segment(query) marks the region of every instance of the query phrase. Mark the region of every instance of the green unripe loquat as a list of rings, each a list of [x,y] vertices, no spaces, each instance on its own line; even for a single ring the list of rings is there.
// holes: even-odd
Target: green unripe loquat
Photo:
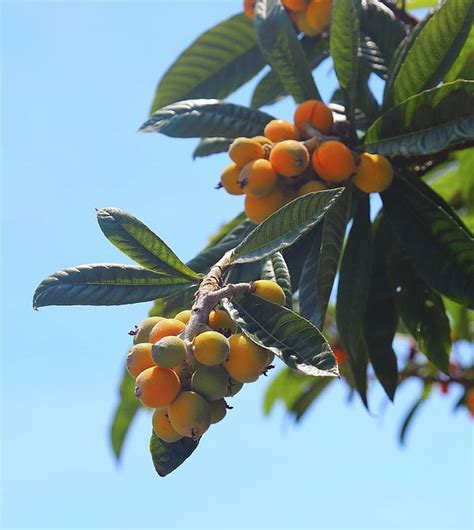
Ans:
[[[229,377],[225,369],[220,365],[216,365],[214,366],[202,366],[197,369],[192,376],[191,383],[192,390],[197,392],[208,400],[213,401],[224,397],[227,391],[229,381]]]
[[[167,408],[159,408],[161,409],[156,409],[152,417],[152,423],[153,429],[156,435],[162,440],[166,442],[171,443],[175,442],[183,438],[183,435],[179,434],[175,430],[172,426],[168,416]]]
[[[197,393],[192,391],[185,391],[180,393],[178,397],[168,406],[168,414],[171,424],[176,431],[184,436],[192,438],[196,440],[200,438],[209,427],[211,422],[211,407],[207,400]]]
[[[229,353],[229,343],[227,338],[223,335],[215,331],[205,331],[195,337],[193,345],[193,353],[196,360],[200,363],[207,366],[211,366],[220,364],[225,361]]]
[[[143,320],[138,327],[138,328],[133,340],[134,344],[145,343],[149,343],[149,336],[151,331],[155,325],[155,324],[164,319],[160,317],[149,317]]]
[[[186,356],[186,346],[183,340],[176,336],[168,336],[162,338],[152,346],[152,356],[156,365],[165,368],[172,368],[182,363]]]
[[[221,398],[221,399],[210,402],[211,412],[211,424],[219,423],[225,416],[227,412],[227,404],[225,399]]]
[[[229,377],[229,381],[226,393],[224,397],[232,397],[238,393],[242,388],[244,384],[236,380],[231,377]]]

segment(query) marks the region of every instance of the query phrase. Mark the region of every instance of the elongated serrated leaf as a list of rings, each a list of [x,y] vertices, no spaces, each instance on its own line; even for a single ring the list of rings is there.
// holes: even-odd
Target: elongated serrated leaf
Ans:
[[[181,100],[211,97],[223,99],[233,92],[257,74],[264,67],[264,62],[255,38],[255,33],[252,21],[242,14],[238,14],[218,24],[201,35],[183,52],[165,74],[159,83],[152,106],[151,113],[171,103]]]
[[[225,302],[226,309],[247,336],[257,343],[271,350],[278,356],[291,368],[307,375],[318,376],[337,376],[338,372],[336,360],[328,343],[316,327],[295,312],[254,295],[249,294],[240,298]]]
[[[428,14],[424,19],[418,22],[418,23],[408,35],[401,41],[394,54],[388,70],[386,82],[384,87],[383,100],[383,107],[385,111],[393,105],[393,84],[394,80],[397,76],[400,69],[413,45],[416,43],[418,36],[430,19],[431,14]]]
[[[412,260],[417,271],[427,284],[440,293],[468,307],[474,307],[474,241],[467,228],[462,226],[441,207],[408,180],[397,177],[389,189],[382,194],[385,211],[395,235]]]
[[[283,256],[279,251],[266,259],[261,270],[261,278],[264,279],[276,282],[283,290],[285,294],[285,307],[292,308],[292,293],[290,272]]]
[[[353,373],[356,387],[363,402],[367,407],[367,371],[368,357],[363,332],[363,320],[366,308],[370,281],[371,249],[371,232],[370,209],[368,196],[358,197],[352,225],[345,248],[341,264],[337,296],[336,311],[337,327]]]
[[[423,27],[401,65],[397,74],[393,81],[391,98],[397,104],[422,91],[437,85],[448,71],[461,49],[472,26],[474,18],[474,3],[470,0],[457,0],[445,2]]]
[[[141,406],[139,401],[134,394],[135,381],[125,369],[119,388],[119,401],[114,414],[110,430],[110,437],[112,449],[118,461],[121,456],[124,442],[133,420]]]
[[[336,204],[328,213],[322,223],[318,225],[314,232],[315,236],[308,254],[305,260],[299,283],[299,293],[300,313],[318,328],[322,328],[324,323],[326,311],[337,271],[350,207],[350,191],[346,189]]]
[[[450,82],[459,79],[474,80],[474,26],[472,26],[468,36],[459,54],[444,78],[444,82]]]
[[[173,443],[164,442],[153,433],[152,434],[150,440],[150,451],[154,467],[160,477],[164,477],[176,470],[194,451],[197,447],[199,442],[195,441],[191,438],[185,437]]]
[[[86,264],[59,271],[43,280],[35,291],[33,299],[33,307],[37,308],[52,305],[93,305],[103,306],[129,304],[154,300],[159,297],[168,295],[189,285],[190,281],[178,277],[155,273],[141,267],[113,264]]]
[[[330,209],[337,202],[343,191],[342,187],[318,192],[310,193],[294,200],[281,208],[256,227],[236,248],[233,257],[233,263],[240,263],[258,261],[274,253],[290,246],[323,219]]]
[[[401,445],[405,445],[406,437],[408,431],[408,427],[412,424],[412,421],[422,405],[424,404],[428,397],[430,393],[432,386],[430,385],[425,385],[422,392],[421,396],[416,400],[410,408],[407,415],[404,420],[399,434],[399,441]]]
[[[117,208],[101,208],[97,213],[99,225],[105,236],[126,255],[144,267],[155,272],[176,276],[193,281],[199,280],[201,276],[185,265],[163,241],[143,223],[130,214]]]
[[[193,159],[210,156],[210,155],[222,153],[227,152],[229,147],[233,140],[233,139],[222,137],[218,137],[216,138],[203,138],[196,147],[193,153]]]
[[[371,272],[368,296],[364,319],[364,335],[369,359],[376,375],[390,400],[393,401],[398,383],[398,372],[397,359],[392,346],[398,324],[398,318],[392,285],[388,269],[393,241],[393,235],[383,214],[377,221],[374,228],[373,245]]]
[[[251,108],[259,108],[266,105],[270,105],[275,103],[289,94],[280,80],[278,74],[271,70],[259,81],[252,96]],[[313,70],[319,66],[325,59],[329,57],[329,44],[328,39],[324,37],[316,38],[304,38],[300,41],[307,58],[310,68]]]
[[[250,137],[262,134],[265,126],[273,117],[261,111],[247,108],[243,106],[214,99],[196,99],[173,103],[156,111],[140,128],[140,132],[158,132],[172,137],[189,138],[220,137],[236,138],[242,136]]]
[[[333,378],[315,378],[311,383],[298,397],[293,403],[289,411],[294,417],[297,422],[300,421],[303,416],[314,403],[315,401],[334,380]]]
[[[404,156],[427,155],[474,139],[474,81],[467,81],[461,80],[452,83],[448,83],[413,96],[386,112],[376,120],[368,130],[364,139],[364,149],[370,152],[378,153],[390,156]]]
[[[310,382],[316,380],[310,376],[306,376],[285,367],[274,377],[265,391],[263,407],[265,414],[268,415],[278,401],[282,401],[288,410],[296,399],[300,396],[303,390],[309,386]]]
[[[398,252],[391,257],[390,266],[390,276],[394,285],[395,299],[401,317],[406,327],[418,343],[420,349],[435,366],[440,370],[447,373],[449,369],[449,359],[451,348],[451,329],[442,298],[426,284],[416,272],[408,257],[402,253]]]
[[[355,109],[354,93],[357,85],[358,69],[358,55],[360,36],[360,25],[355,0],[334,0],[332,10],[332,14],[330,40],[330,52],[333,59],[335,71],[339,83],[345,94],[347,103],[346,107],[349,111],[349,120],[353,122]]]
[[[312,75],[308,61],[294,28],[280,0],[257,0],[255,8],[255,28],[258,43],[265,59],[279,78],[287,93],[291,95],[297,103],[311,99],[321,99]]]
[[[405,30],[401,21],[397,19],[392,11],[382,3],[376,0],[364,2],[360,13],[361,31],[370,37],[376,43],[384,58],[386,66],[390,66],[395,52],[400,43],[406,35]]]

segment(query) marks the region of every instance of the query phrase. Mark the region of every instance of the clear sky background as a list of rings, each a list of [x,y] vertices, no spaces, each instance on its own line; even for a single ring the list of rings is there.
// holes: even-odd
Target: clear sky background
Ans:
[[[369,416],[357,400],[348,406],[345,384],[335,382],[299,426],[293,425],[278,407],[269,418],[262,415],[262,400],[267,380],[248,386],[233,400],[234,410],[206,434],[198,450],[178,471],[163,480],[155,474],[148,452],[150,416],[142,411],[130,432],[121,464],[117,466],[109,446],[108,429],[117,398],[116,388],[130,341],[127,332],[146,315],[149,304],[108,308],[45,308],[35,313],[30,304],[35,285],[52,272],[73,265],[92,262],[129,262],[102,236],[95,219],[94,207],[119,206],[145,221],[185,260],[192,257],[216,228],[242,210],[242,200],[212,189],[227,158],[221,155],[192,162],[191,155],[195,142],[135,132],[146,117],[157,80],[183,48],[205,29],[240,10],[240,1],[175,2],[101,1],[26,2],[2,1],[2,321],[1,526],[5,528],[464,528],[472,527],[473,464],[472,425],[465,411],[453,415],[450,410],[459,394],[458,388],[446,397],[437,392],[417,418],[404,450],[397,445],[396,436],[402,418],[420,390],[416,383],[409,383],[400,392],[397,403],[381,412],[382,394],[372,393],[373,413]],[[328,62],[317,79],[325,98],[334,87]],[[295,106],[288,99],[269,111],[283,118],[290,117]],[[251,91],[245,88],[232,100],[248,104]]]

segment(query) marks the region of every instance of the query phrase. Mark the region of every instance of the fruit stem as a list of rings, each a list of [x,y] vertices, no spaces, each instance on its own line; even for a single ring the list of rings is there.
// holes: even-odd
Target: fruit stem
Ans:
[[[187,346],[187,352],[186,361],[191,364],[193,362],[192,343],[195,337],[201,332],[209,329],[207,322],[210,313],[220,301],[226,298],[230,298],[238,294],[243,294],[251,292],[253,284],[249,283],[227,284],[223,286],[223,276],[232,265],[233,248],[231,249],[211,268],[209,272],[203,279],[196,293],[194,302],[191,311],[191,316],[188,323],[181,336]]]
[[[305,147],[307,148],[310,153],[318,147],[324,142],[330,140],[340,140],[339,136],[331,136],[325,135],[321,133],[311,126],[312,125],[307,124],[305,130],[310,137],[309,139],[302,142]]]

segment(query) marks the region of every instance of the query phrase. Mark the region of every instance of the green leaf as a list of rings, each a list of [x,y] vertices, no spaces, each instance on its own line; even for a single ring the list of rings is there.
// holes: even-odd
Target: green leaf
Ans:
[[[410,9],[411,10],[427,8],[434,7],[439,4],[439,0],[405,0],[405,5],[406,9]]]
[[[203,138],[196,147],[193,153],[193,159],[194,159],[220,153],[227,152],[229,147],[233,140],[232,138],[218,137],[214,138]]]
[[[274,281],[282,288],[285,293],[285,307],[292,308],[292,298],[291,279],[289,270],[283,255],[279,252],[276,253],[267,258],[264,263],[261,272],[261,278],[267,280]]]
[[[336,308],[337,327],[354,376],[356,388],[363,402],[367,408],[367,372],[368,356],[363,333],[363,321],[366,308],[370,281],[371,249],[371,228],[369,200],[368,196],[362,196],[358,199],[351,229],[348,238],[341,263]]]
[[[405,30],[401,21],[397,19],[392,11],[381,2],[375,0],[368,2],[364,2],[360,13],[361,31],[370,37],[376,44],[383,56],[387,67],[391,64],[395,51],[405,36]]]
[[[136,262],[146,268],[155,272],[180,277],[186,280],[200,280],[201,276],[185,265],[163,241],[143,223],[130,214],[117,208],[101,208],[97,213],[99,225],[105,236],[121,251]]]
[[[140,132],[158,132],[171,137],[188,138],[215,137],[223,137],[234,138],[242,136],[251,137],[262,134],[265,126],[273,117],[260,111],[242,106],[213,99],[197,99],[173,103],[156,111],[140,128]]]
[[[278,401],[282,401],[289,413],[294,416],[298,422],[319,395],[335,380],[332,378],[316,378],[309,376],[305,376],[289,369],[285,368],[272,380],[266,391],[264,398],[264,413],[269,414],[271,410]]]
[[[396,178],[390,188],[382,194],[385,211],[395,235],[411,258],[417,271],[427,284],[443,295],[469,307],[474,307],[474,242],[471,234],[439,204],[435,203],[429,196],[420,189],[421,182],[416,186],[408,180],[401,178]]]
[[[150,301],[162,296],[166,296],[188,286],[190,282],[178,277],[155,273],[146,269],[134,266],[111,264],[86,264],[59,271],[43,280],[35,291],[33,299],[33,308],[37,308],[52,305],[94,305],[103,306],[129,304]]]
[[[287,368],[284,368],[273,378],[266,390],[264,397],[263,409],[265,414],[268,415],[279,400],[283,402],[288,411],[294,402],[298,399],[304,389],[307,388],[311,381],[316,381],[313,377],[301,374]],[[328,378],[321,378],[321,380],[333,380]]]
[[[280,80],[278,74],[271,70],[259,81],[252,96],[251,108],[259,108],[266,105],[270,105],[275,103],[288,95],[288,93]],[[325,59],[329,57],[329,44],[328,39],[324,37],[314,38],[302,38],[301,43],[306,55],[310,68],[313,70],[319,66]]]
[[[110,430],[110,438],[113,450],[118,461],[121,457],[124,441],[137,412],[141,407],[140,402],[134,394],[135,380],[124,370],[119,389],[119,402],[116,408]]]
[[[386,217],[381,215],[375,224],[374,228],[371,272],[369,290],[364,319],[364,335],[369,359],[376,375],[390,400],[393,401],[398,383],[398,374],[397,359],[392,345],[398,325],[398,316],[395,303],[393,290],[388,268],[388,262],[393,243],[393,235],[388,225]]]
[[[205,32],[188,47],[168,70],[159,83],[153,103],[151,113],[173,102],[189,99],[214,97],[222,100],[252,78],[263,68],[264,62],[256,42],[255,33],[252,21],[242,14],[238,14],[222,22]]]
[[[299,291],[300,313],[318,328],[323,328],[327,307],[337,271],[342,248],[350,206],[350,191],[346,189],[336,204],[328,213],[323,222],[316,227],[312,244],[303,266],[299,284]]]
[[[357,86],[358,68],[358,55],[360,35],[360,25],[355,0],[334,0],[332,10],[332,16],[330,38],[330,53],[334,63],[335,72],[340,85],[345,94],[347,102],[345,106],[349,111],[348,116],[350,121],[353,122],[355,109],[354,93]]]
[[[439,370],[448,373],[449,369],[449,359],[451,348],[451,329],[442,298],[425,283],[416,272],[409,258],[402,253],[397,253],[391,257],[390,268],[390,275],[394,284],[395,298],[400,315],[406,327],[418,343],[420,349]]]
[[[399,441],[401,445],[405,444],[408,428],[411,424],[415,416],[419,411],[420,408],[425,402],[429,396],[432,386],[427,384],[424,387],[421,395],[414,403],[410,409],[402,425],[399,436]]]
[[[197,447],[199,443],[191,438],[185,437],[173,443],[164,442],[153,433],[152,433],[150,441],[150,451],[154,467],[159,476],[163,477],[168,475],[179,467],[194,451]]]
[[[338,372],[336,360],[328,343],[316,327],[296,313],[288,309],[251,294],[225,302],[226,309],[246,335],[255,342],[269,349],[278,356],[291,368],[307,375],[316,376],[337,376]]]
[[[397,104],[422,91],[435,86],[441,81],[450,68],[460,51],[467,37],[474,20],[474,3],[470,0],[456,0],[456,2],[445,2],[429,20],[420,32],[408,53],[393,81],[392,88],[393,101]]]
[[[471,342],[474,340],[474,313],[463,306],[455,303],[448,299],[444,299],[444,303],[451,321],[453,336],[453,342],[460,340],[465,340]]]
[[[364,149],[370,152],[374,152],[389,156],[410,156],[431,154],[473,139],[474,135],[474,82],[461,80],[452,83],[448,83],[411,97],[381,115],[367,131],[364,141]]]
[[[323,219],[330,209],[337,202],[343,191],[342,187],[318,192],[310,193],[294,200],[281,208],[260,224],[237,246],[233,255],[233,263],[240,263],[258,261],[274,253],[290,246]]]
[[[474,25],[471,29],[462,49],[446,75],[443,82],[449,82],[459,79],[474,80]]]
[[[279,0],[258,0],[255,9],[255,28],[258,43],[265,59],[272,69],[278,76],[286,92],[292,96],[297,103],[311,99],[321,99],[313,78],[309,64],[300,41],[286,11]]]

